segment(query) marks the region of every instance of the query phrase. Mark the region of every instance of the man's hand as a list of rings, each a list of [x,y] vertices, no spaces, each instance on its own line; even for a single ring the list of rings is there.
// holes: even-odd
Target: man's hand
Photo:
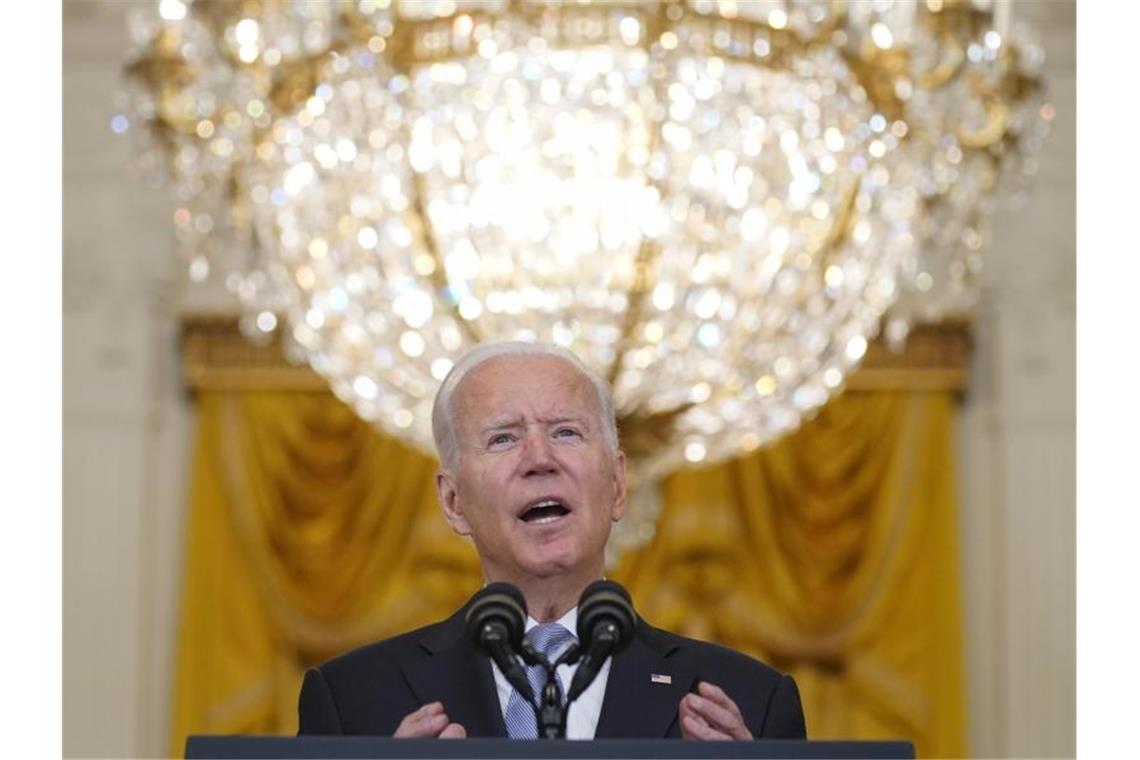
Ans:
[[[454,739],[466,737],[466,730],[462,725],[450,722],[441,702],[434,702],[423,706],[403,719],[394,734],[394,738],[433,738]]]
[[[689,693],[682,698],[679,705],[679,718],[681,725],[682,736],[686,739],[709,740],[749,740],[753,739],[736,704],[722,689],[708,682],[701,682],[698,687],[698,693]]]

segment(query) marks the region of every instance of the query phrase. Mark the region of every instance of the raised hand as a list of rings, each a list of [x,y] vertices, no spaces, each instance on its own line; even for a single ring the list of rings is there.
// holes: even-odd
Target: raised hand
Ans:
[[[697,693],[686,694],[679,703],[679,717],[682,735],[685,739],[708,740],[752,740],[753,736],[745,724],[743,717],[736,703],[719,687],[707,682],[700,682]]]
[[[394,737],[399,738],[440,738],[447,739],[466,738],[466,730],[462,725],[450,722],[441,702],[432,702],[405,716],[397,728]]]

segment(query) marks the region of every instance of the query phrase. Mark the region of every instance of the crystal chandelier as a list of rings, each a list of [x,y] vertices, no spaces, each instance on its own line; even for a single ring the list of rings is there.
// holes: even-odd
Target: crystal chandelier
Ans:
[[[687,462],[710,462],[753,449],[793,429],[840,388],[887,316],[889,336],[902,340],[910,323],[970,308],[993,204],[1031,176],[1052,115],[1039,78],[1043,54],[1008,24],[1008,4],[964,1],[690,0],[627,2],[469,0],[161,1],[130,19],[133,39],[124,111],[111,125],[138,138],[140,162],[168,176],[176,196],[175,226],[193,281],[221,278],[240,300],[251,338],[276,333],[366,419],[430,452],[430,398],[457,355],[485,338],[543,339],[571,348],[613,383],[623,439],[636,479],[652,480]]]

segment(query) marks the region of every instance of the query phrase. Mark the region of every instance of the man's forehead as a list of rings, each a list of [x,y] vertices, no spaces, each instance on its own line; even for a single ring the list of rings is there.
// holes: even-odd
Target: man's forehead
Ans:
[[[560,407],[558,408],[544,409],[535,415],[535,421],[542,423],[551,424],[568,422],[588,424],[593,416],[585,410],[569,407]],[[512,411],[507,411],[501,414],[487,416],[479,421],[481,429],[487,430],[525,425],[529,421],[527,415]]]
[[[553,355],[506,354],[493,357],[484,361],[469,371],[456,388],[457,395],[465,385],[477,384],[479,380],[506,374],[512,378],[520,378],[524,376],[543,376],[548,380],[557,378],[589,385],[589,379],[581,370],[567,359]]]
[[[488,407],[510,407],[514,403],[549,401],[549,413],[569,414],[577,412],[597,413],[597,399],[590,380],[578,367],[561,357],[545,355],[504,355],[489,359],[469,371],[456,386],[453,397],[454,411],[461,417],[478,409],[491,411]],[[566,407],[566,401],[583,400],[587,405],[583,410]],[[542,394],[519,393],[530,389],[540,389]],[[549,393],[559,389],[565,390],[565,394]]]

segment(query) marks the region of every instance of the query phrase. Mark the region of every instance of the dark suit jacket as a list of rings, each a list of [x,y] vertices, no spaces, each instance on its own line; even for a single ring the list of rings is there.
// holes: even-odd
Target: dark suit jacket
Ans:
[[[464,608],[445,621],[347,653],[306,672],[299,700],[300,734],[347,734],[391,736],[403,718],[426,703],[441,701],[451,721],[465,726],[468,736],[505,737],[506,733],[490,661],[464,634]],[[639,620],[633,641],[613,658],[595,737],[600,738],[652,738],[679,737],[678,704],[684,693],[694,690],[699,679],[718,685],[737,703],[754,738],[804,739],[805,725],[798,691],[793,679],[745,655],[723,647],[670,634]],[[671,676],[671,684],[651,682],[651,674]]]

